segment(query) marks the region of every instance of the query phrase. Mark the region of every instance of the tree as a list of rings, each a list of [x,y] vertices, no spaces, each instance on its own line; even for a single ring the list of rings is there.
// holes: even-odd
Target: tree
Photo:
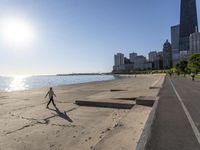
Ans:
[[[188,66],[187,68],[188,64],[188,61],[186,60],[181,60],[180,62],[176,64],[176,66],[177,72],[185,74],[189,73],[188,72]]]
[[[194,54],[189,58],[188,63],[188,67],[191,71],[192,72],[196,73],[196,75],[199,71],[200,73],[200,54]]]

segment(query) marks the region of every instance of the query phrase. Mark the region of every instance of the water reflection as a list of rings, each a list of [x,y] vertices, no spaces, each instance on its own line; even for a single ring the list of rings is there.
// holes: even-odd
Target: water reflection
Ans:
[[[27,75],[25,76],[0,76],[0,92],[3,91],[8,91],[6,92],[15,91],[26,90],[38,88],[48,87],[52,86],[65,85],[90,82],[96,81],[100,81],[111,80],[115,79],[115,77],[111,75],[75,75],[63,76],[49,75],[35,76]]]
[[[24,90],[28,89],[28,85],[26,85],[26,80],[27,76],[14,76],[16,77],[12,77],[12,81],[11,81],[8,89],[6,90],[9,91],[13,91]]]

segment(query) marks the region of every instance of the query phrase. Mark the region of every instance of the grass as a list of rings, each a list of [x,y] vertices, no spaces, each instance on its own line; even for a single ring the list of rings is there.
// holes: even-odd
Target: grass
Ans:
[[[195,77],[199,79],[200,79],[200,75],[196,75]]]

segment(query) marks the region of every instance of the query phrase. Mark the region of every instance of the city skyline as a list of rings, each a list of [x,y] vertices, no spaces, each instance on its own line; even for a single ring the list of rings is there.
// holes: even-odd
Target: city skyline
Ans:
[[[164,6],[163,2],[156,0],[151,2],[141,1],[134,1],[128,0],[122,3],[120,0],[103,1],[95,1],[87,0],[83,2],[79,1],[66,1],[62,0],[58,2],[52,0],[46,1],[37,1],[13,0],[9,1],[0,0],[2,4],[0,7],[0,22],[3,17],[14,18],[16,17],[23,18],[30,22],[35,32],[35,39],[32,46],[27,48],[15,47],[13,49],[12,44],[8,45],[2,43],[2,38],[0,38],[0,48],[1,52],[0,59],[0,66],[1,68],[0,75],[11,74],[54,74],[61,73],[96,72],[109,72],[112,70],[113,62],[113,54],[120,52],[124,53],[126,56],[130,52],[135,52],[145,56],[147,56],[150,51],[161,51],[163,44],[168,38],[170,42],[170,27],[173,25],[179,24],[180,17],[179,7],[180,9],[180,1],[168,0]],[[198,16],[198,20],[200,20],[199,9],[197,8]],[[197,7],[200,6],[200,2],[197,0]]]

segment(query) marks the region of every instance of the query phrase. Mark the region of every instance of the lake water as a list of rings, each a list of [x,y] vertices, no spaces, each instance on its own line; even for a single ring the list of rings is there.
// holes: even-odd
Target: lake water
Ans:
[[[13,91],[26,90],[38,88],[48,87],[52,86],[65,85],[73,84],[90,82],[97,81],[101,81],[112,80],[116,79],[116,77],[112,75],[75,75],[63,76],[50,75],[46,76],[9,76],[0,76],[0,91],[4,91],[8,92]]]

